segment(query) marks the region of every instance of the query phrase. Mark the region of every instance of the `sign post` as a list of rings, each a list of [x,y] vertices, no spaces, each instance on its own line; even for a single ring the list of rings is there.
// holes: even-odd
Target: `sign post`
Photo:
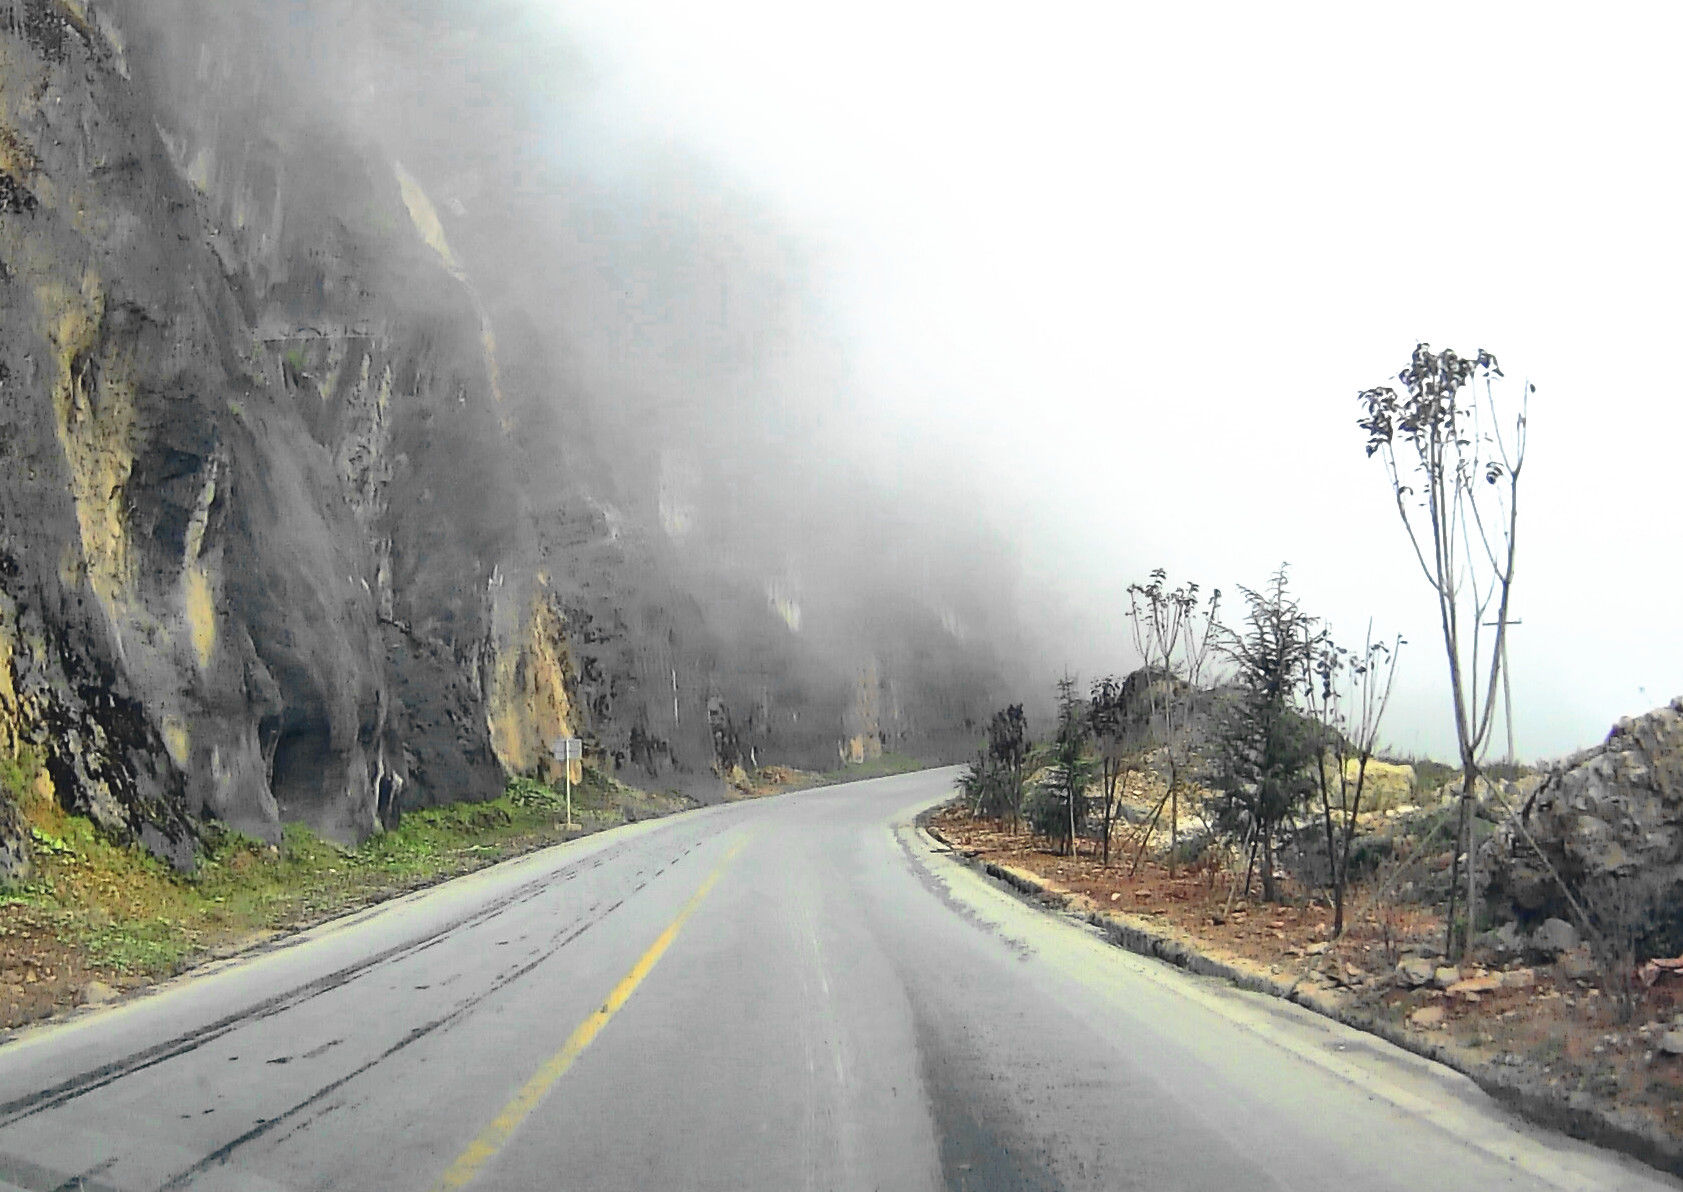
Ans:
[[[571,771],[572,763],[582,759],[582,741],[577,738],[555,738],[551,744],[552,754],[557,763],[561,765],[565,778],[566,802],[566,819],[565,828],[570,829],[578,827],[573,821],[571,801]]]

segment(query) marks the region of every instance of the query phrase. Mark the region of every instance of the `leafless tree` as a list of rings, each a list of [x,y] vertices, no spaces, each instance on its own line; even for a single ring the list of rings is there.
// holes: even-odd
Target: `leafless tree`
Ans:
[[[1328,633],[1310,648],[1304,686],[1308,711],[1321,730],[1321,758],[1317,770],[1318,793],[1328,855],[1329,877],[1334,906],[1333,938],[1343,935],[1351,849],[1366,790],[1367,772],[1377,746],[1380,727],[1392,691],[1402,640],[1399,634],[1391,643],[1373,640],[1371,620],[1360,652],[1337,646]]]
[[[1466,924],[1459,943],[1463,949],[1477,929],[1478,903],[1474,802],[1480,763],[1490,738],[1503,663],[1515,566],[1519,484],[1526,452],[1528,400],[1534,386],[1524,384],[1516,409],[1499,409],[1492,381],[1503,376],[1494,357],[1482,350],[1472,359],[1420,343],[1398,377],[1403,389],[1383,385],[1360,393],[1367,454],[1383,460],[1400,515],[1422,571],[1436,597],[1449,671],[1461,769],[1460,846],[1466,857]],[[1451,957],[1459,954],[1454,937],[1457,875],[1453,875],[1444,949]]]
[[[1145,825],[1134,868],[1167,805],[1170,827],[1169,872],[1174,873],[1178,846],[1179,798],[1190,768],[1193,721],[1200,691],[1219,631],[1220,589],[1213,590],[1207,600],[1201,598],[1199,585],[1190,582],[1170,589],[1165,569],[1154,569],[1147,584],[1131,584],[1129,614],[1134,642],[1144,664],[1151,723],[1158,735],[1166,771],[1167,790]]]

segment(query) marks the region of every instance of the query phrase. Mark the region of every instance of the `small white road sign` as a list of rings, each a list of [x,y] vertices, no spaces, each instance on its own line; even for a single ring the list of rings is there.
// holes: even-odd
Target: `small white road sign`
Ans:
[[[564,762],[582,759],[582,741],[577,738],[557,738],[552,743],[552,755],[557,762]]]

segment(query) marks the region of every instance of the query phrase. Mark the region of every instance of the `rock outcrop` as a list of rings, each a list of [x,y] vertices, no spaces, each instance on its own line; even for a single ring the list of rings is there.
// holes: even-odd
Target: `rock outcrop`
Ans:
[[[828,761],[861,700],[899,710],[898,675],[870,664],[868,691],[853,681],[863,659],[896,655],[895,641],[809,645],[800,621],[771,606],[721,623],[699,578],[660,529],[655,494],[613,502],[614,470],[595,456],[587,418],[557,414],[568,394],[546,370],[554,348],[532,329],[497,336],[515,317],[473,286],[473,254],[451,240],[472,225],[434,205],[426,188],[450,163],[363,137],[296,73],[316,48],[354,60],[351,41],[309,44],[303,8],[276,40],[241,25],[266,9],[207,0],[151,0],[145,5],[54,0],[0,0],[0,748],[39,751],[60,802],[185,867],[207,817],[272,841],[288,820],[355,842],[412,807],[499,794],[509,773],[543,771],[553,736],[582,735],[599,763],[635,768],[639,781],[706,794],[740,760]],[[929,683],[917,695],[956,724],[977,710]],[[904,640],[943,640],[932,612]],[[334,11],[353,24],[369,14],[348,4]],[[392,4],[390,23],[423,20]]]
[[[1602,928],[1630,935],[1644,953],[1674,955],[1683,950],[1683,697],[1667,706],[1617,724],[1603,744],[1576,754],[1553,768],[1523,807],[1517,823],[1505,823],[1487,845],[1492,910],[1516,917],[1524,925],[1580,918],[1561,884],[1570,888],[1579,905]],[[1562,921],[1551,928],[1563,936],[1569,924]]]

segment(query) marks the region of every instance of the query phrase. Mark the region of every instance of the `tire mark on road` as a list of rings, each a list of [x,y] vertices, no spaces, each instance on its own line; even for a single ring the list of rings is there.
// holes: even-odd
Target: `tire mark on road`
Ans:
[[[245,1025],[280,1014],[360,978],[385,965],[395,963],[445,942],[451,936],[489,921],[510,908],[541,896],[553,884],[573,878],[589,861],[591,869],[628,851],[637,841],[627,841],[518,886],[485,905],[422,936],[381,951],[318,978],[262,1000],[235,1013],[71,1077],[56,1084],[0,1104],[0,1130],[31,1116],[60,1107],[124,1078],[202,1048]],[[723,825],[696,839],[678,854],[680,858],[725,829]]]
[[[506,972],[483,990],[465,998],[447,1013],[411,1030],[395,1043],[367,1061],[325,1085],[276,1116],[256,1122],[252,1127],[206,1155],[196,1163],[159,1186],[158,1192],[170,1192],[190,1186],[192,1182],[213,1168],[225,1164],[233,1154],[335,1093],[357,1078],[416,1042],[456,1023],[480,1004],[512,983],[528,975],[626,903],[622,897],[609,904],[593,917],[552,937],[553,945],[529,962]],[[672,859],[674,864],[713,837],[714,833],[693,842]]]

